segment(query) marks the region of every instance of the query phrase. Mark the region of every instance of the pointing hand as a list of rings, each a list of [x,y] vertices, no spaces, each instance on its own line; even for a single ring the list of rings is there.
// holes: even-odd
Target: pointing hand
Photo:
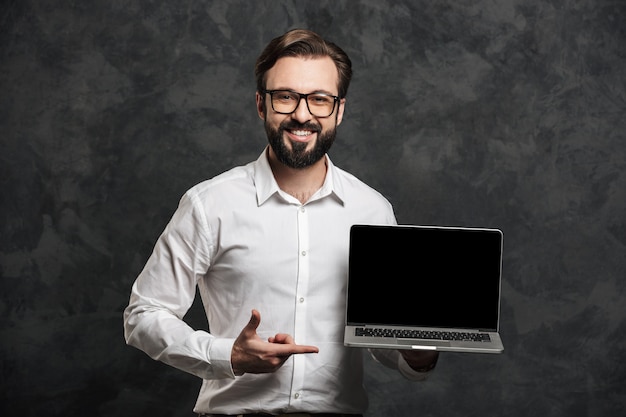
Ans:
[[[261,318],[259,312],[253,309],[250,320],[241,332],[235,341],[231,355],[231,361],[233,369],[236,375],[242,375],[245,373],[265,373],[274,372],[281,367],[292,354],[316,353],[320,350],[316,346],[297,345],[292,336],[283,333],[279,333],[272,337],[268,338],[267,342],[262,340],[258,335],[256,331],[260,323]]]

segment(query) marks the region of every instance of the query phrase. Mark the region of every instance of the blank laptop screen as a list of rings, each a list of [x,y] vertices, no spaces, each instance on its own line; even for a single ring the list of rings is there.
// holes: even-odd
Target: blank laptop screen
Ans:
[[[502,234],[498,229],[447,228],[429,227],[356,225],[351,229],[347,320],[348,324],[365,324],[474,329],[486,331],[496,331],[498,326],[502,241]]]

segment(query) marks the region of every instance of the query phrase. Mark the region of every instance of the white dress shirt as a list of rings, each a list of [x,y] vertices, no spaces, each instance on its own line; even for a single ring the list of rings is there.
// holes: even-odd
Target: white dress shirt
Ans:
[[[127,343],[144,351],[151,357],[204,379],[194,411],[200,413],[235,414],[249,412],[307,412],[364,413],[368,398],[363,387],[362,350],[343,346],[345,290],[348,267],[349,229],[355,223],[395,224],[396,220],[390,203],[379,193],[348,173],[334,166],[327,156],[327,173],[323,187],[304,204],[279,189],[264,152],[256,161],[233,169],[197,185],[184,194],[177,210],[157,242],[153,252],[132,288],[130,302],[124,313],[124,329]],[[252,308],[260,311],[261,321],[256,333],[263,339],[281,332],[291,334],[297,343],[317,346],[320,353],[293,355],[276,373],[234,375],[230,360],[234,340],[249,321]],[[197,285],[210,326],[208,330],[193,330],[182,319],[194,301]],[[420,374],[411,371],[395,350],[372,352],[385,365],[397,368],[410,379],[420,379]]]

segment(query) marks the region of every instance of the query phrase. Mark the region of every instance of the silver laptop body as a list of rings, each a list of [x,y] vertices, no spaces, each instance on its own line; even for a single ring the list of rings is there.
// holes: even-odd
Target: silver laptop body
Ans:
[[[355,225],[351,228],[344,345],[354,347],[404,349],[427,349],[456,352],[501,353],[504,349],[499,333],[500,295],[502,263],[503,233],[498,229],[438,226],[391,225]]]

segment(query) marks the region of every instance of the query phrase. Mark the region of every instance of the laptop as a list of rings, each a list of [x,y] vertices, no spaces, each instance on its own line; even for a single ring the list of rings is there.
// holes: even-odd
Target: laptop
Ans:
[[[503,235],[500,229],[436,226],[396,225],[373,225],[358,224],[351,226],[344,345],[354,347],[404,349],[424,349],[455,352],[501,353],[504,349],[499,332],[500,299]]]

